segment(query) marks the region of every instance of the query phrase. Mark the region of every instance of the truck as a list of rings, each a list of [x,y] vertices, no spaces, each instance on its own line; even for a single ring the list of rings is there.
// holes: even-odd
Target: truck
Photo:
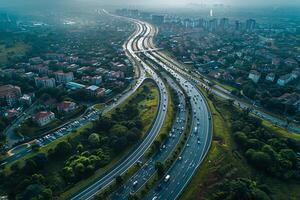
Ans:
[[[168,182],[170,178],[170,175],[166,175],[164,181],[164,182]]]

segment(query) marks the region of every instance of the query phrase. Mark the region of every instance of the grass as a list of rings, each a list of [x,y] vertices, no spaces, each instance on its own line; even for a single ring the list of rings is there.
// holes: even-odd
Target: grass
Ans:
[[[96,107],[94,108],[100,110],[101,109],[106,105],[102,103],[98,103],[100,104],[97,104],[93,107]]]
[[[6,49],[5,45],[0,45],[0,66],[3,65],[7,64],[8,61],[10,57],[12,57],[18,54],[25,54],[25,53],[29,47],[29,46],[22,42],[19,42],[14,45],[14,46],[7,48]]]
[[[250,166],[248,164],[242,155],[240,155],[234,142],[231,136],[231,126],[230,119],[232,114],[230,110],[223,105],[217,104],[207,98],[213,117],[213,128],[214,126],[213,140],[210,151],[202,164],[190,183],[184,191],[180,199],[184,200],[197,199],[211,199],[214,189],[215,184],[221,182],[224,177],[231,179],[243,177],[248,178],[256,178],[260,181],[268,186],[272,193],[273,199],[291,199],[292,200],[300,198],[299,192],[300,186],[295,183],[291,183],[283,182],[279,180],[265,175],[257,171]],[[286,136],[298,139],[298,135],[293,135],[285,130],[264,122],[263,124],[281,136]]]
[[[263,121],[263,125],[267,128],[275,132],[279,135],[283,137],[290,138],[298,140],[300,140],[300,134],[299,134],[292,132],[289,131],[285,129],[274,125],[268,121],[264,120]]]

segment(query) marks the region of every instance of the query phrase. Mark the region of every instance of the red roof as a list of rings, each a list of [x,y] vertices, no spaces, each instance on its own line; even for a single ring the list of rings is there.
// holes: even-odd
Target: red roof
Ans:
[[[70,101],[69,101],[65,101],[61,103],[57,106],[61,109],[66,109],[70,107],[75,103]]]
[[[34,119],[38,120],[49,116],[49,115],[54,114],[52,112],[42,111],[37,113],[36,113],[34,117]]]

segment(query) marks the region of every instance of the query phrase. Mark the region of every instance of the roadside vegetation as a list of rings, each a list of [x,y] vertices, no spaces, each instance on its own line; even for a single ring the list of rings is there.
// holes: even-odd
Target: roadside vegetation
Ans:
[[[157,112],[158,100],[158,91],[154,83],[150,82],[146,82],[130,99],[109,115],[102,116],[97,120],[69,136],[64,137],[40,149],[36,149],[34,153],[22,160],[16,162],[1,170],[1,179],[7,180],[1,183],[1,194],[8,194],[10,198],[23,199],[48,199],[55,198],[64,199],[70,196],[76,190],[71,190],[75,187],[77,191],[88,184],[109,169],[123,157],[136,143],[142,139],[145,132],[145,128],[154,119]]]
[[[286,131],[270,124],[266,127],[266,122],[251,116],[247,110],[239,110],[233,106],[231,101],[223,101],[208,93],[206,93],[213,116],[214,128],[214,133],[212,145],[208,155],[189,185],[181,197],[181,199],[276,199],[299,199],[299,180],[299,157],[295,154],[300,151],[300,142],[298,138],[293,136],[293,133],[289,138]]]
[[[171,130],[173,122],[174,124],[176,111],[178,107],[179,101],[177,94],[169,85],[166,85],[167,87],[168,92],[169,96],[168,95],[169,100],[168,102],[167,111],[168,111],[163,125],[161,129],[154,142],[144,156],[145,159],[144,162],[147,162],[148,159],[160,150],[161,146],[168,136],[168,134]],[[94,198],[99,199],[107,199],[113,192],[118,190],[129,178],[141,168],[143,164],[141,163],[137,163],[130,168],[121,176],[116,177],[115,181],[113,184],[106,188],[99,194]]]

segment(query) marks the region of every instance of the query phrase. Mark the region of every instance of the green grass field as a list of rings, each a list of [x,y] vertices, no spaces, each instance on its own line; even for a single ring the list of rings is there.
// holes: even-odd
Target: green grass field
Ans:
[[[0,67],[6,64],[8,64],[7,63],[9,59],[10,58],[19,54],[24,54],[28,50],[29,46],[24,43],[20,42],[18,42],[14,46],[7,48],[6,49],[5,45],[0,45]]]

